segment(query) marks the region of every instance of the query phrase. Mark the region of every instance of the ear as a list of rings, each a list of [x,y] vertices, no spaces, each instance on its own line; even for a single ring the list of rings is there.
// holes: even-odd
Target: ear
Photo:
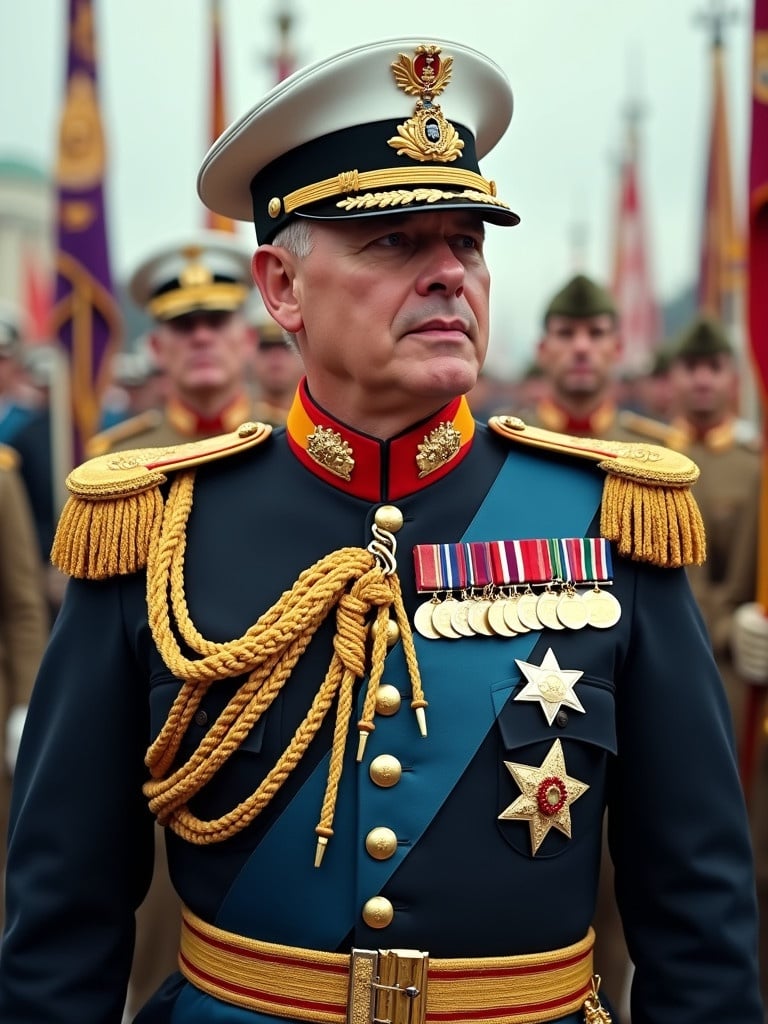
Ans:
[[[265,244],[257,249],[252,259],[252,272],[253,278],[261,294],[266,309],[282,328],[290,334],[297,334],[303,327],[300,305],[295,294],[294,283],[296,272],[294,255],[283,248]]]

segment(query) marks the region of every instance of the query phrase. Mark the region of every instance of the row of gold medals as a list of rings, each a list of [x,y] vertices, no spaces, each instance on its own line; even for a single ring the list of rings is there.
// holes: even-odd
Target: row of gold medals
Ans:
[[[607,629],[615,625],[621,617],[620,603],[605,587],[612,584],[607,542],[599,537],[588,542],[601,544],[603,570],[597,578],[575,580],[562,577],[563,560],[558,557],[558,546],[577,543],[582,545],[587,541],[516,542],[546,544],[550,558],[540,559],[529,570],[532,576],[547,574],[546,580],[490,581],[481,586],[447,586],[447,576],[456,575],[446,571],[446,548],[458,548],[458,545],[419,545],[414,551],[418,591],[432,595],[415,610],[414,625],[419,634],[428,639],[456,639],[480,636],[511,638],[521,634],[545,629],[562,630],[578,630],[588,627]],[[478,545],[469,544],[462,547],[470,549]],[[594,575],[595,565],[589,563]],[[585,567],[580,563],[581,576]]]

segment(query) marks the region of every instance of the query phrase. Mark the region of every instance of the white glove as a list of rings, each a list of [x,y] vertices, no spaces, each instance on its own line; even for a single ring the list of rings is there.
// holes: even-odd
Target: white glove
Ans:
[[[5,745],[5,762],[8,773],[12,776],[14,772],[21,738],[27,712],[27,705],[15,705],[10,711],[6,722]]]
[[[5,724],[5,766],[10,776],[14,772],[18,755],[18,745],[22,740],[22,734],[27,713],[27,705],[14,705],[8,713],[8,718]]]
[[[740,675],[751,682],[768,686],[768,618],[759,604],[753,602],[740,606],[733,615],[731,631],[731,645],[734,664]]]

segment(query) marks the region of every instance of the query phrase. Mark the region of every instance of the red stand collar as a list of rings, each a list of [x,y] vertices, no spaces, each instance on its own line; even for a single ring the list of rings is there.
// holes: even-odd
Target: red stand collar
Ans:
[[[395,500],[428,486],[454,469],[470,450],[476,426],[465,397],[456,398],[433,416],[395,437],[385,441],[360,433],[337,420],[314,403],[307,389],[306,380],[301,381],[289,413],[286,427],[289,446],[299,460],[317,476],[334,486],[356,497],[373,502]]]

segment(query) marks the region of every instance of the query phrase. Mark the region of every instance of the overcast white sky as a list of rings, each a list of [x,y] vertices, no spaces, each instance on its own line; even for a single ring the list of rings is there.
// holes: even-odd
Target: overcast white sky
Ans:
[[[509,133],[482,165],[523,220],[517,229],[490,229],[488,256],[493,272],[493,369],[519,368],[535,341],[542,307],[573,270],[573,225],[586,232],[584,271],[607,279],[615,192],[615,161],[621,147],[624,109],[630,96],[644,104],[641,168],[656,286],[662,301],[675,296],[695,277],[704,182],[704,162],[710,110],[709,30],[697,20],[714,6],[734,12],[726,34],[726,66],[734,177],[740,214],[744,203],[748,143],[751,0],[530,0],[389,0],[384,4],[353,4],[339,0],[292,0],[298,61],[306,64],[337,50],[375,38],[419,35],[459,40],[486,52],[507,71],[515,94],[516,107]],[[197,170],[208,145],[208,0],[94,0],[101,51],[100,88],[109,153],[108,206],[113,275],[123,279],[149,251],[203,225],[205,215],[194,190]],[[0,158],[19,156],[48,168],[54,159],[63,74],[67,0],[0,0]],[[275,23],[278,0],[223,0],[227,116],[232,121],[252,105],[273,82],[267,58],[277,38]],[[246,245],[254,241],[253,228],[242,226]]]

